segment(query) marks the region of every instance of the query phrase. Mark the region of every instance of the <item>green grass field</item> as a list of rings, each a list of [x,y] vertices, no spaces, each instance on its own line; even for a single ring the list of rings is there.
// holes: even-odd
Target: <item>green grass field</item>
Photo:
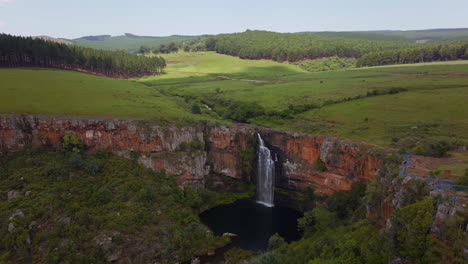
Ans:
[[[299,131],[308,133],[339,136],[351,138],[381,145],[389,145],[399,139],[413,136],[431,139],[453,139],[468,140],[468,106],[468,61],[444,62],[389,66],[325,72],[306,73],[294,65],[277,63],[269,61],[257,61],[245,60],[209,52],[201,53],[181,53],[166,55],[168,66],[166,75],[141,79],[139,81],[158,88],[166,94],[191,97],[213,105],[216,111],[216,99],[257,103],[267,109],[279,111],[287,109],[289,105],[298,105],[311,103],[322,104],[328,100],[338,100],[359,95],[365,95],[373,90],[386,91],[396,88],[408,90],[397,94],[381,95],[327,106],[300,114],[291,119],[274,119],[267,117],[261,117],[250,121],[255,124],[285,130]]]
[[[190,108],[184,108],[179,98],[165,96],[155,89],[133,81],[119,80],[69,71],[45,69],[0,69],[0,78],[1,82],[0,91],[0,111],[4,113],[56,115],[71,116],[90,116],[136,118],[150,118],[172,120],[206,119],[206,116],[190,114]]]
[[[262,116],[249,120],[254,124],[284,130],[345,137],[382,145],[391,145],[398,140],[410,137],[426,139],[440,139],[468,141],[468,61],[458,62],[416,64],[309,73],[294,65],[264,60],[253,61],[209,52],[194,53],[180,53],[164,55],[168,62],[167,74],[131,80],[118,80],[66,71],[38,69],[1,69],[0,113],[28,113],[52,115],[94,116],[132,118],[150,118],[170,120],[221,120],[220,103],[232,101],[238,102],[257,103],[268,111],[284,111],[291,105],[315,104],[321,105],[328,100],[341,100],[358,96],[363,96],[372,91],[388,91],[392,89],[406,89],[398,94],[387,94],[328,105],[286,118]],[[197,103],[206,103],[215,109],[213,113],[202,106],[202,115],[191,114],[191,105]]]

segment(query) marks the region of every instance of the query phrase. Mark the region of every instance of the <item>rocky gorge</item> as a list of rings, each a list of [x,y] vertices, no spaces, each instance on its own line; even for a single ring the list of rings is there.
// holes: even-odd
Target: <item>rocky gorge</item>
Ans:
[[[261,127],[239,124],[228,126],[211,123],[201,123],[181,125],[161,124],[156,122],[133,120],[119,120],[95,118],[79,118],[18,115],[0,116],[0,150],[13,152],[21,150],[27,144],[48,146],[60,150],[62,137],[66,131],[73,131],[85,145],[87,152],[105,151],[135,160],[156,171],[164,170],[166,174],[175,176],[180,186],[190,186],[198,189],[206,186],[209,176],[214,174],[251,183],[256,181],[255,165],[257,141],[256,132],[261,134],[268,148],[274,152],[275,160],[275,202],[304,210],[298,203],[297,195],[310,188],[318,195],[330,195],[338,191],[350,189],[352,184],[357,181],[374,181],[380,185],[381,198],[367,208],[368,218],[375,220],[387,220],[393,208],[397,208],[404,197],[407,180],[397,179],[393,169],[386,165],[391,152],[378,147],[337,138],[277,131]]]

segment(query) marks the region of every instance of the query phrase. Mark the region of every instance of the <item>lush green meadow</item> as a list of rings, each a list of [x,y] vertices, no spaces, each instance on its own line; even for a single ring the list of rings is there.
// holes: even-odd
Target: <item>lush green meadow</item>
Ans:
[[[163,95],[155,89],[133,81],[113,79],[70,71],[47,69],[0,69],[0,78],[1,82],[0,91],[0,112],[5,113],[56,115],[116,117],[129,118],[150,118],[170,120],[199,120],[207,117],[190,114],[190,108],[186,108],[179,102],[183,99]]]
[[[317,134],[341,136],[383,145],[389,145],[402,138],[411,136],[438,139],[455,139],[468,140],[468,122],[466,118],[468,93],[468,63],[464,61],[402,65],[322,72],[306,73],[294,65],[263,61],[241,60],[237,58],[208,52],[201,53],[181,53],[165,55],[168,65],[166,75],[138,80],[159,89],[169,95],[186,96],[210,105],[216,111],[222,109],[228,101],[255,103],[269,111],[285,111],[291,106],[314,104],[321,107],[295,115],[291,118],[281,118],[265,115],[249,120],[254,124],[286,130],[299,131]],[[399,94],[386,94],[367,97],[368,93],[375,91],[385,93],[393,89],[399,90]]]
[[[230,122],[226,111],[240,103],[263,109],[261,113],[248,119],[248,123],[284,130],[345,137],[382,145],[391,145],[407,137],[468,141],[468,122],[466,118],[468,93],[468,63],[463,61],[391,66],[309,73],[295,65],[263,60],[244,60],[234,57],[211,52],[181,53],[163,55],[168,62],[166,74],[131,80],[118,80],[67,71],[36,69],[0,69],[1,86],[0,109],[1,113],[28,113],[51,115],[95,116],[110,117],[175,120],[216,120]],[[192,113],[195,104],[201,106],[201,114]],[[213,111],[207,109],[200,104],[208,104]]]

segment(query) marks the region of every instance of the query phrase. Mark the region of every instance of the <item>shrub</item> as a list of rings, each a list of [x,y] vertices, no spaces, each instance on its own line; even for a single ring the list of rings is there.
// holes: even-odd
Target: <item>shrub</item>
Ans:
[[[425,149],[421,146],[419,145],[414,146],[411,150],[413,152],[417,154],[418,155],[423,155],[425,153]]]
[[[315,231],[315,226],[314,228],[315,223],[315,220],[313,211],[309,211],[309,212],[304,213],[304,216],[298,219],[298,230],[303,232],[306,233],[312,232]]]
[[[323,172],[327,170],[327,168],[325,164],[320,158],[321,157],[317,157],[317,158],[315,162],[315,168],[319,171]]]
[[[151,202],[156,199],[156,195],[153,189],[150,185],[146,185],[141,189],[140,190],[137,195],[137,200],[141,202]]]
[[[62,137],[63,147],[66,151],[80,152],[84,149],[84,145],[81,141],[79,137],[77,136],[75,132],[71,131],[66,131]]]
[[[273,250],[278,248],[286,244],[286,243],[283,237],[282,237],[277,233],[276,233],[270,237],[268,241],[268,250]]]
[[[431,144],[425,154],[425,155],[435,157],[446,157],[448,152],[449,151],[453,149],[453,146],[449,143],[445,141],[441,141]]]
[[[359,208],[363,206],[363,198],[366,193],[366,184],[362,182],[356,182],[352,184],[350,191],[340,191],[336,192],[327,199],[326,202],[329,210],[336,213],[339,218],[343,219],[347,217],[351,213],[355,212]]]
[[[231,119],[235,121],[240,122],[246,123],[249,119],[260,116],[265,114],[265,109],[261,106],[256,103],[240,102],[232,102],[226,111],[223,116],[225,118]]]
[[[402,201],[402,206],[403,206],[414,203],[421,200],[425,197],[429,195],[431,187],[425,182],[417,179],[412,179],[407,182],[406,190],[404,193]]]
[[[204,142],[198,141],[199,140],[195,140],[188,142],[184,142],[179,145],[176,149],[178,151],[188,151],[203,150],[205,146]]]
[[[201,114],[201,109],[199,105],[195,103],[194,103],[191,108],[191,112],[194,114]]]
[[[224,252],[225,263],[228,264],[235,264],[247,259],[251,258],[254,254],[252,251],[244,250],[240,248],[236,247],[232,248],[225,253]]]
[[[92,160],[89,160],[86,167],[86,171],[89,173],[94,175],[100,173],[102,169],[102,165],[101,164],[98,160],[94,159],[90,159]]]
[[[93,196],[93,200],[95,204],[106,204],[110,202],[112,200],[113,196],[112,192],[111,191],[108,186],[103,186],[97,190],[94,194]]]
[[[95,156],[98,158],[102,159],[109,158],[112,154],[110,152],[102,150],[98,150],[95,152]]]
[[[83,161],[82,156],[78,153],[75,152],[71,154],[68,161],[69,167],[73,169],[81,169],[83,166]]]

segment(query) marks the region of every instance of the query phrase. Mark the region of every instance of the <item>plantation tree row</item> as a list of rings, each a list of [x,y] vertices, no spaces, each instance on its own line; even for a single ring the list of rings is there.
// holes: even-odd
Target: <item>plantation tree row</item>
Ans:
[[[356,39],[314,35],[306,34],[279,33],[260,31],[247,31],[242,33],[228,34],[217,35],[206,40],[206,49],[215,51],[219,53],[236,56],[247,59],[271,59],[277,61],[297,61],[307,59],[313,59],[332,56],[357,58],[371,52],[393,49],[397,49],[414,47],[418,44],[407,42],[393,41],[371,40]]]
[[[0,67],[49,67],[82,71],[114,77],[127,78],[161,73],[166,65],[165,60],[161,57],[147,57],[134,55],[121,51],[111,51],[99,50],[63,44],[27,37],[20,37],[3,34],[0,34]]]
[[[389,50],[370,53],[365,55],[358,59],[357,63],[357,67],[376,66],[384,65],[401,64],[440,61],[447,61],[463,59],[468,59],[468,43],[466,44],[455,44],[433,45],[427,45],[417,48],[394,50]]]

